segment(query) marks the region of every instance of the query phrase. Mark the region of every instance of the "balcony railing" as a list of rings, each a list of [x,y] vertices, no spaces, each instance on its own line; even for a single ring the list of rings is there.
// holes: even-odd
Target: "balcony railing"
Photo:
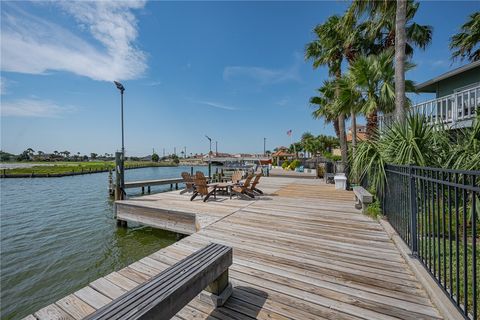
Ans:
[[[475,112],[480,106],[480,84],[471,88],[456,92],[450,95],[420,103],[415,105],[411,109],[412,112],[423,114],[426,118],[429,124],[440,124],[445,126],[448,128],[455,128],[471,126],[471,122],[475,116]],[[379,126],[381,130],[392,122],[393,118],[391,114],[387,114],[379,116]]]

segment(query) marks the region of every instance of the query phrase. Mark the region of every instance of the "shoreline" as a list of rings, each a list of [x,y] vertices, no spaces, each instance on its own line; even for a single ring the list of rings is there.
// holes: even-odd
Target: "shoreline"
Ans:
[[[11,169],[2,169],[0,175],[0,179],[25,178],[56,178],[70,176],[82,175],[100,173],[114,171],[114,168],[82,168],[81,171],[77,171],[56,173],[36,173],[33,171],[30,173],[18,173],[10,174],[6,171]],[[179,165],[171,164],[167,164],[155,165],[149,164],[147,165],[132,165],[124,168],[126,170],[137,169],[153,167],[176,167]]]

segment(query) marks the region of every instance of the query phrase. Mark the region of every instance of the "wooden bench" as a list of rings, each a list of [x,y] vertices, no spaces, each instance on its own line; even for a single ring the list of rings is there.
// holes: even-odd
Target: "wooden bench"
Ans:
[[[366,211],[367,205],[373,202],[373,195],[368,192],[367,190],[360,186],[357,186],[352,188],[355,196],[354,201],[355,199],[355,208],[360,209],[364,212]]]
[[[232,287],[228,280],[228,269],[232,262],[232,248],[218,244],[212,243],[175,264],[141,285],[119,297],[90,315],[85,319],[170,319],[194,298],[200,294],[200,300],[212,303],[215,307],[222,305],[228,298],[232,291]],[[205,288],[209,292],[202,292]]]

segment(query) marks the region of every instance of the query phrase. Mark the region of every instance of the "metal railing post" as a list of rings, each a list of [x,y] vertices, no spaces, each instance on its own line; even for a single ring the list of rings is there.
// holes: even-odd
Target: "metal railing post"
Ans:
[[[410,206],[410,212],[411,226],[410,230],[411,234],[411,249],[413,257],[418,255],[417,230],[417,211],[416,194],[416,190],[415,177],[412,175],[415,169],[409,166],[409,172]]]

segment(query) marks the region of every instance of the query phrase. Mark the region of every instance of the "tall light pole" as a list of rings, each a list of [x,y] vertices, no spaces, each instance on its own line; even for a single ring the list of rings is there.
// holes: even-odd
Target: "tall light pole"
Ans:
[[[205,135],[205,136],[209,141],[209,146],[210,144],[209,151],[209,155],[208,160],[209,158],[208,169],[208,174],[210,178],[211,176],[211,161],[212,145],[212,140],[209,136]]]
[[[215,141],[215,145],[216,155],[218,158],[218,141]]]
[[[123,193],[125,188],[124,171],[125,148],[124,147],[124,125],[123,104],[123,96],[125,89],[123,85],[119,82],[115,81],[114,82],[116,86],[118,90],[119,88],[121,95],[121,130],[122,142],[122,146],[121,153],[122,151],[120,174],[120,179],[121,189],[122,195]],[[123,195],[122,196],[123,199]]]
[[[266,155],[266,139],[264,136],[264,143],[263,154],[265,158]]]

